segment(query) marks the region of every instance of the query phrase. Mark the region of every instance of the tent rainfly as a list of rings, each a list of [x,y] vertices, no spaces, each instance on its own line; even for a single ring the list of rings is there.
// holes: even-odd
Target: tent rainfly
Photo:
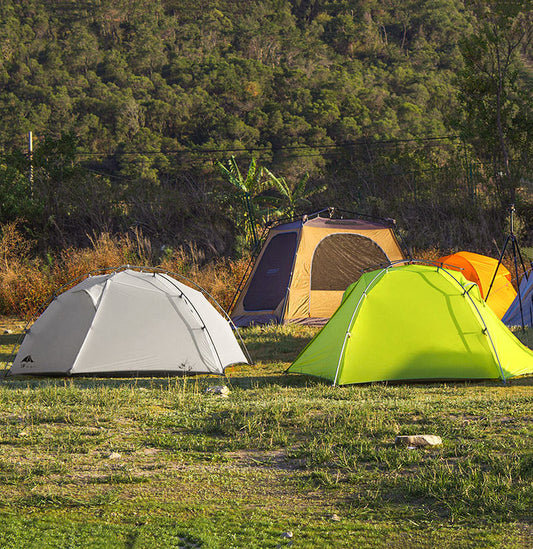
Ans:
[[[256,324],[278,323],[325,324],[340,304],[344,290],[361,276],[362,270],[387,264],[404,257],[394,232],[393,220],[379,222],[357,219],[334,219],[317,216],[312,218],[306,216],[302,220],[279,225],[271,229],[249,277],[232,310],[232,319],[237,326]]]
[[[235,337],[229,324],[206,299],[202,293],[182,283],[165,273],[155,272],[141,272],[128,268],[120,271],[89,277],[56,297],[28,331],[7,375],[153,375],[157,373],[174,374],[223,374],[226,367],[231,364],[248,362]]]
[[[478,285],[481,295],[500,319],[501,319],[515,298],[517,293],[512,284],[512,279],[511,274],[505,266],[496,259],[479,254],[465,251],[461,251],[454,254],[439,258],[438,262],[443,264],[443,267],[454,270],[460,270],[467,280],[474,282]]]
[[[469,281],[459,272],[451,271],[435,265],[405,264],[366,273],[347,289],[339,308],[330,320],[300,354],[289,368],[288,372],[312,375],[330,380],[335,385],[391,380],[508,379],[515,376],[533,373],[533,352],[521,344],[482,299],[477,285]]]
[[[502,319],[502,321],[508,326],[533,326],[533,272],[530,268],[529,273],[525,273],[519,285],[519,295],[517,294],[514,300],[509,307]]]

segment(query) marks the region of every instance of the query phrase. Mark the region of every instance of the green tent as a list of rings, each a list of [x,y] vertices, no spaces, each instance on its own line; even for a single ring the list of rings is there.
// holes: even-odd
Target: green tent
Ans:
[[[508,379],[516,376],[533,373],[533,352],[521,344],[485,303],[476,284],[465,279],[461,273],[437,266],[412,263],[365,273],[358,281],[347,288],[339,308],[324,327],[298,356],[287,372],[312,375],[330,380],[337,385],[389,380],[456,379]]]

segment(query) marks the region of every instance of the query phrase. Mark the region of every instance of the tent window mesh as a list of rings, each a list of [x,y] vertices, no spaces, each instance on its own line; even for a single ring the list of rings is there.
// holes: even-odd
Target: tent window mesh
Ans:
[[[255,271],[243,301],[243,306],[246,311],[275,310],[285,297],[289,281],[296,247],[297,233],[292,232],[275,235],[268,244]]]
[[[382,264],[388,264],[389,260],[383,250],[370,238],[353,234],[334,234],[321,241],[317,247],[313,257],[311,275],[311,290],[322,290],[343,291],[351,284],[359,279],[362,274],[362,270]]]

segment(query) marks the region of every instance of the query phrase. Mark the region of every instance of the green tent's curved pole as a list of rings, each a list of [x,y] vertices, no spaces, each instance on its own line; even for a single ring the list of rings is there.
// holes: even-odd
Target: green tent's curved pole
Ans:
[[[496,347],[487,326],[483,317],[479,309],[470,295],[469,290],[476,284],[472,283],[472,287],[467,290],[449,271],[445,269],[440,269],[460,286],[463,290],[463,296],[467,296],[478,315],[484,327],[483,332],[488,337],[491,346],[500,371],[502,380],[505,385],[507,382],[499,356],[497,352]],[[439,267],[436,268],[439,270]]]
[[[348,340],[351,336],[351,330],[356,317],[358,314],[371,286],[375,283],[377,279],[390,272],[390,268],[403,263],[409,264],[416,263],[423,263],[427,265],[434,266],[438,271],[440,270],[455,282],[463,291],[463,296],[467,297],[478,316],[483,326],[482,332],[488,337],[493,354],[498,366],[503,383],[506,384],[507,380],[493,339],[482,315],[478,307],[470,294],[470,290],[476,285],[471,283],[470,288],[466,289],[453,274],[440,264],[431,261],[419,260],[401,260],[390,263],[390,265],[378,272],[376,276],[371,280],[365,288],[353,312],[346,332],[341,350],[333,383],[333,386],[336,386],[342,361],[346,350]]]
[[[390,269],[386,268],[381,270],[369,283],[365,288],[352,314],[344,339],[339,358],[337,366],[333,383],[335,387],[337,382],[340,366],[343,359],[348,339],[351,337],[351,330],[356,317],[361,307],[364,300],[367,296],[367,292],[369,289],[379,277],[384,276],[382,275]]]

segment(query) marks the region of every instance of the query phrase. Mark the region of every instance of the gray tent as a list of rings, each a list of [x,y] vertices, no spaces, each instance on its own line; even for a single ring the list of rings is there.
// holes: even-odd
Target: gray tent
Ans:
[[[193,289],[165,273],[136,271],[129,269],[89,277],[55,298],[31,327],[24,339],[8,375],[143,374],[168,373],[197,374],[223,374],[226,367],[232,364],[248,362],[233,333],[230,325],[207,300],[201,292]]]

